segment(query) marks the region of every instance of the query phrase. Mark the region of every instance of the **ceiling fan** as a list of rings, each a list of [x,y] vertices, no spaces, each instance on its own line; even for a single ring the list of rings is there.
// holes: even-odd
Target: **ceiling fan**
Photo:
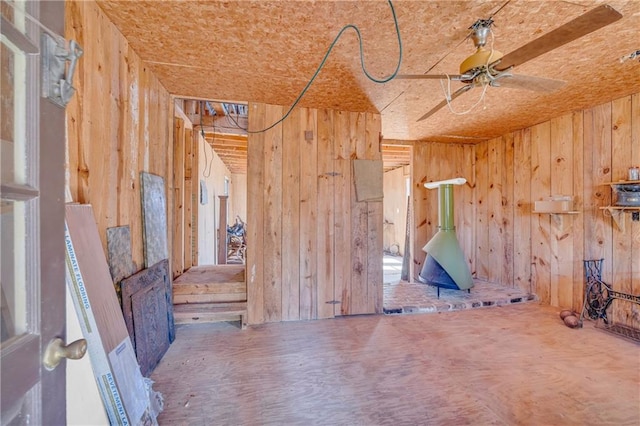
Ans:
[[[448,75],[427,74],[407,75],[396,75],[397,79],[434,79],[463,82],[464,86],[449,94],[445,99],[416,121],[424,120],[434,114],[453,100],[475,87],[510,87],[545,92],[557,90],[564,85],[565,81],[530,76],[514,75],[510,72],[514,67],[599,29],[620,19],[623,16],[609,5],[601,5],[567,23],[505,55],[495,49],[485,49],[493,21],[489,19],[476,21],[470,28],[472,31],[471,36],[477,51],[460,64],[460,74]]]

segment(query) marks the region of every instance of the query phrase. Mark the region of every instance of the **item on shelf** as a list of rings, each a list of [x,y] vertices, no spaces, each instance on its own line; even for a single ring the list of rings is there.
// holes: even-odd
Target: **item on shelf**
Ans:
[[[612,185],[614,189],[616,195],[616,199],[615,206],[634,207],[640,207],[640,183],[617,183]]]
[[[628,170],[628,179],[631,181],[636,181],[640,180],[640,168],[638,167],[630,167]]]
[[[573,210],[573,196],[558,195],[556,196],[548,197],[547,199],[534,202],[534,211],[537,213],[565,213],[569,212]]]

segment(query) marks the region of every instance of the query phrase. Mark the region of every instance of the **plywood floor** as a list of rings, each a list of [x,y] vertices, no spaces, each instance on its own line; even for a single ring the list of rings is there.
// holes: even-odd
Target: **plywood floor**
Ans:
[[[636,344],[607,334],[588,325],[580,330],[567,329],[559,320],[556,309],[529,303],[476,310],[431,314],[347,317],[330,320],[266,324],[243,331],[228,323],[186,325],[178,327],[176,340],[153,374],[154,386],[165,397],[165,409],[158,419],[161,425],[387,425],[591,424],[640,425],[640,347]]]

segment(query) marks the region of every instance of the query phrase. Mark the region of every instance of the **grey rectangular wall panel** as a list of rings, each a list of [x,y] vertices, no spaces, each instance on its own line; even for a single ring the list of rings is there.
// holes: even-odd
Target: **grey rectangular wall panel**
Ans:
[[[145,262],[145,267],[148,268],[153,265],[164,259],[168,259],[167,226],[166,200],[164,179],[159,176],[144,172],[142,172],[141,176],[143,231]]]

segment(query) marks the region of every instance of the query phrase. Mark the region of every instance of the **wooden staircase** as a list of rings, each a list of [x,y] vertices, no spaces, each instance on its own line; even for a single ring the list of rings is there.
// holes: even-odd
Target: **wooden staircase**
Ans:
[[[240,321],[241,328],[246,328],[247,314],[246,299],[245,265],[232,264],[234,265],[217,265],[193,267],[173,281],[173,289],[174,319],[176,324],[213,322],[228,321]]]

